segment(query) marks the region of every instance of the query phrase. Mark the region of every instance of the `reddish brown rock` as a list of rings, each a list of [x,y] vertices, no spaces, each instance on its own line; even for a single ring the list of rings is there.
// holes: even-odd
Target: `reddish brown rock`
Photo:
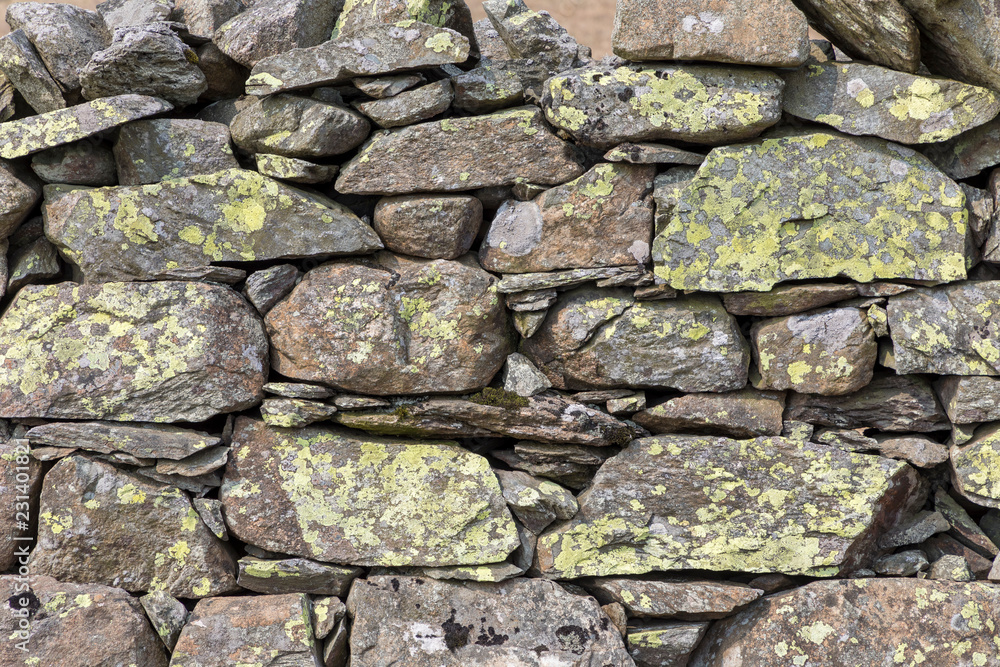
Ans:
[[[483,206],[478,198],[464,195],[412,195],[381,198],[376,206],[373,217],[373,227],[389,251],[431,259],[455,259],[469,251],[480,229],[483,219]]]
[[[0,502],[12,510],[0,517],[0,571],[17,570],[17,566],[26,564],[26,559],[23,547],[31,542],[15,539],[19,537],[27,537],[31,535],[27,526],[19,526],[20,513],[31,518],[37,516],[38,499],[42,481],[42,463],[30,455],[27,439],[8,439],[4,427],[0,423]]]
[[[702,433],[740,438],[782,434],[785,392],[760,391],[750,388],[731,392],[692,394],[677,397],[633,415],[633,419],[642,426],[655,434],[668,433]]]
[[[764,591],[742,584],[704,579],[670,577],[662,579],[604,578],[589,580],[583,583],[584,587],[603,603],[617,602],[623,605],[631,617],[674,618],[684,620],[710,620],[724,618],[742,609],[762,596]]]

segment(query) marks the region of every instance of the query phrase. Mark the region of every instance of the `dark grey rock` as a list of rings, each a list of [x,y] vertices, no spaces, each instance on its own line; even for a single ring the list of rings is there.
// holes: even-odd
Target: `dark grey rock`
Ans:
[[[166,179],[211,174],[222,170],[239,168],[238,163],[231,149],[229,129],[223,124],[187,119],[159,119],[133,122],[126,125],[120,130],[114,148],[119,184],[125,186],[157,183]]]

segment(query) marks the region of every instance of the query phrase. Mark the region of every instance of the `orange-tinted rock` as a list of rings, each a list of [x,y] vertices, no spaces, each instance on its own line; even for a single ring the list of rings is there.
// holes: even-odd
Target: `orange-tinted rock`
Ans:
[[[784,392],[761,391],[749,388],[731,392],[692,394],[677,397],[636,414],[633,419],[642,426],[655,434],[666,433],[699,433],[728,436],[735,438],[782,434],[785,399]]]

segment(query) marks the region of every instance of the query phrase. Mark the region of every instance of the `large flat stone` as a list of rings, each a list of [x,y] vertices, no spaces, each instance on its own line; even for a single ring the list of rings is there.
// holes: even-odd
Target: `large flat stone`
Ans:
[[[163,425],[108,422],[57,422],[33,427],[24,435],[32,445],[80,449],[107,454],[114,452],[122,452],[140,458],[156,458],[179,460],[215,446],[222,444],[222,440],[207,433]]]
[[[633,419],[642,426],[655,434],[670,433],[691,433],[721,435],[737,438],[746,438],[769,435],[781,435],[783,426],[782,418],[785,404],[785,392],[761,391],[747,388],[730,392],[689,394],[676,397],[634,415]]]

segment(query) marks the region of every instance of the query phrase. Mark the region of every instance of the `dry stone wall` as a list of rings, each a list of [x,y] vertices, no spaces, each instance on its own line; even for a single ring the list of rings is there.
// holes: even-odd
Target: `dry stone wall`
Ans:
[[[547,15],[516,0],[487,0],[483,22],[456,0],[109,0],[92,12],[62,4],[12,4],[0,60],[0,665],[31,667],[826,667],[891,665],[1000,666],[1000,194],[1000,16],[986,0],[618,0],[613,56],[598,61]],[[810,25],[832,41],[809,41]]]

